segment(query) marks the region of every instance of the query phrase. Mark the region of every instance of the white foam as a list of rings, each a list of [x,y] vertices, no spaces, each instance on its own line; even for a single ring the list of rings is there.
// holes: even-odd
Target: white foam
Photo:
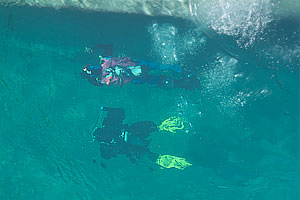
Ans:
[[[68,8],[68,7],[105,12],[131,13],[158,16],[162,15],[186,18],[190,18],[191,16],[198,16],[200,13],[196,10],[202,10],[202,8],[208,9],[207,11],[213,13],[215,9],[214,7],[221,7],[225,9],[230,8],[233,12],[238,10],[233,6],[247,7],[244,7],[245,11],[256,6],[255,4],[262,5],[266,2],[271,4],[275,1],[253,0],[244,1],[236,0],[237,1],[229,0],[209,0],[211,1],[203,0],[166,0],[162,1],[158,0],[126,0],[126,3],[122,0],[50,0],[1,0],[0,5],[25,5],[41,7],[50,7],[58,9],[63,8]],[[276,15],[300,15],[300,2],[297,0],[282,0],[275,2],[279,5],[274,11]],[[205,5],[212,5],[213,7],[208,7]]]
[[[268,23],[272,21],[272,7],[275,5],[271,3],[271,0],[250,0],[246,1],[234,0],[215,0],[211,1],[201,2],[199,1],[191,2],[191,9],[190,11],[195,18],[201,25],[205,27],[213,30],[219,34],[235,37],[236,41],[240,47],[246,48],[253,45],[255,41],[265,29]]]
[[[188,31],[182,34],[179,34],[177,29],[174,25],[170,24],[162,24],[154,23],[148,27],[148,31],[151,37],[152,41],[152,48],[153,54],[159,62],[166,64],[178,64],[183,61],[183,59],[189,55],[194,55],[197,49],[205,45],[206,43],[206,36],[198,32],[194,31]]]

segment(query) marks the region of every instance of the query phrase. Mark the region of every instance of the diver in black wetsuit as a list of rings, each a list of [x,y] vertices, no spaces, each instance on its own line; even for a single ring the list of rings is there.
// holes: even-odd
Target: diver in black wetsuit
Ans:
[[[115,157],[119,154],[125,154],[133,163],[138,158],[146,154],[151,158],[156,158],[157,155],[149,151],[148,147],[149,143],[147,139],[151,133],[157,130],[157,127],[155,123],[150,121],[141,121],[130,125],[122,123],[125,118],[125,111],[121,108],[115,108],[101,107],[102,112],[106,110],[107,115],[104,119],[100,128],[96,127],[93,132],[94,139],[100,142],[100,150],[102,158],[108,159],[112,157]]]

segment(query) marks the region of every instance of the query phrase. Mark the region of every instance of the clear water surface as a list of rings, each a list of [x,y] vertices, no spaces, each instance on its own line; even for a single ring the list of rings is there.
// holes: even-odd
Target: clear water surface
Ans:
[[[85,199],[118,200],[137,199],[216,200],[220,199],[257,200],[295,200],[299,198],[299,19],[264,19],[268,22],[263,31],[247,26],[242,36],[238,33],[239,27],[233,27],[237,32],[224,32],[225,28],[216,23],[212,29],[200,28],[192,22],[180,19],[164,17],[148,17],[139,15],[107,14],[66,9],[58,10],[43,8],[15,7],[0,7],[0,14],[0,146],[0,199],[65,199]],[[99,144],[91,142],[91,133],[101,105],[125,108],[126,122],[131,123],[142,120],[151,120],[158,124],[170,116],[180,116],[187,121],[185,129],[174,134],[156,132],[151,137],[151,151],[161,154],[169,154],[184,157],[194,165],[182,171],[175,169],[162,169],[150,161],[142,160],[134,164],[122,156],[107,161],[100,158]],[[85,46],[92,46],[100,43],[114,43],[114,56],[129,56],[138,60],[150,60],[163,63],[191,66],[201,79],[201,90],[191,92],[180,89],[167,89],[146,85],[127,85],[123,87],[107,87],[97,88],[81,78],[79,73],[83,65],[97,61],[83,52]]]

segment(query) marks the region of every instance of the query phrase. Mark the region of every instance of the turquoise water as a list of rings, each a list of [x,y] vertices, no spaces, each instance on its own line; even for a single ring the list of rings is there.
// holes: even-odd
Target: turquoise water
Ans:
[[[0,150],[0,199],[111,199],[115,200],[136,199],[176,199],[180,200],[253,199],[293,200],[299,198],[299,51],[299,21],[290,19],[274,20],[261,35],[263,39],[252,47],[244,49],[236,46],[233,39],[205,30],[200,30],[191,22],[173,18],[93,13],[70,10],[56,10],[41,8],[15,7],[0,7],[0,65],[1,69],[0,80],[0,123],[1,127]],[[101,105],[125,108],[127,123],[145,120],[151,120],[158,124],[172,116],[180,116],[186,120],[185,129],[174,134],[163,132],[157,132],[151,135],[151,151],[161,154],[176,155],[185,158],[194,165],[182,171],[175,169],[162,169],[148,160],[142,160],[134,164],[130,162],[128,158],[121,156],[115,159],[103,160],[99,152],[99,144],[92,142],[91,133]],[[83,53],[84,46],[92,46],[99,43],[113,43],[115,48],[113,56],[129,56],[138,60],[150,60],[158,62],[184,65],[193,67],[202,81],[202,90],[190,92],[180,89],[166,89],[145,85],[127,85],[123,87],[109,87],[97,88],[81,78],[79,73],[83,65],[95,60]],[[163,46],[160,41],[167,42]],[[106,167],[100,166],[102,161]]]

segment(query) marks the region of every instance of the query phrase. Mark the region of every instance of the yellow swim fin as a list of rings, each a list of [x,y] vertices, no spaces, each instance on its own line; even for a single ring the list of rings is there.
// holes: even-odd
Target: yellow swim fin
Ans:
[[[186,161],[185,158],[175,157],[177,156],[165,155],[161,155],[157,158],[156,163],[162,167],[167,168],[174,168],[182,170],[186,168],[187,167],[191,166],[192,164]]]
[[[162,122],[162,124],[157,128],[161,131],[166,131],[174,133],[177,131],[175,130],[180,130],[184,128],[184,124],[182,118],[178,117],[171,117]]]

